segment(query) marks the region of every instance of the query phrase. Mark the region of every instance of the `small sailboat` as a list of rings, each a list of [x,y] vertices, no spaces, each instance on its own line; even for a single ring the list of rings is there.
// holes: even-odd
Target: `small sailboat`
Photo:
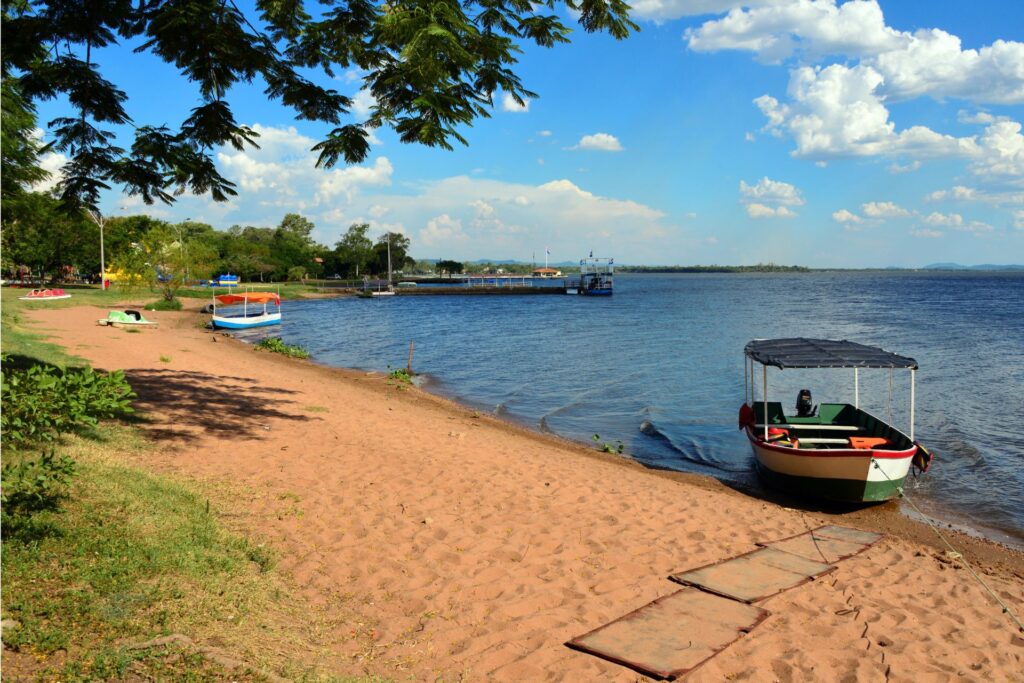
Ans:
[[[759,474],[770,486],[798,494],[847,502],[867,502],[888,500],[899,495],[912,465],[923,471],[927,470],[934,456],[914,439],[915,381],[918,363],[913,359],[854,342],[820,339],[788,338],[750,341],[745,348],[745,378],[749,390],[739,413],[739,428],[744,430],[752,448]],[[781,403],[768,400],[768,366],[780,368],[845,368],[854,370],[854,403],[824,403],[815,407],[810,390],[801,390],[793,413],[785,413]],[[910,369],[910,413],[909,435],[861,408],[859,397],[859,370],[868,368]],[[755,400],[754,363],[762,365],[763,394],[760,400]]]
[[[394,296],[396,293],[392,283],[392,266],[390,246],[390,238],[388,238],[387,245],[388,267],[388,276],[386,289],[382,289],[378,286],[378,290],[370,290],[369,293],[370,297]]]
[[[245,292],[219,295],[213,296],[212,324],[214,328],[235,329],[245,329],[281,323],[280,294],[272,292]]]

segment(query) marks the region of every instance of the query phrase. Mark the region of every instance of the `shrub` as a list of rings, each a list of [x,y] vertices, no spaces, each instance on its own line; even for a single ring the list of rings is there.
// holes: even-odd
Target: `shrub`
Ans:
[[[149,303],[145,306],[145,310],[156,311],[179,311],[183,308],[180,300],[176,298],[168,300],[162,299]]]
[[[2,373],[0,424],[3,434],[5,447],[19,448],[33,443],[53,441],[59,434],[95,426],[98,419],[123,416],[133,412],[130,404],[135,395],[121,371],[98,373],[89,368],[64,370],[53,366],[36,365],[25,369],[11,369],[5,362]]]
[[[255,348],[285,355],[290,357],[304,359],[309,358],[310,354],[307,350],[300,346],[296,345],[288,345],[279,337],[267,337],[256,343]]]
[[[602,442],[601,437],[597,434],[593,434],[592,439],[599,447],[602,452],[613,454],[622,454],[624,451],[624,445],[622,441],[617,440],[614,444],[606,442]]]
[[[23,459],[17,462],[4,464],[2,468],[2,480],[0,484],[1,525],[5,533],[9,533],[18,523],[41,511],[55,509],[59,503],[67,494],[67,489],[75,469],[74,460],[66,455],[55,456],[52,450],[43,454],[37,459]]]
[[[405,369],[398,368],[391,371],[388,375],[389,378],[403,383],[410,384],[412,381],[412,376],[410,372]]]

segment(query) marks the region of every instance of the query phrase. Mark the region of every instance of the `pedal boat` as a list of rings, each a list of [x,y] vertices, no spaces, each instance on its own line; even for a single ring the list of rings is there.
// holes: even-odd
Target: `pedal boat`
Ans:
[[[111,311],[106,318],[97,320],[97,325],[119,328],[126,328],[149,327],[154,328],[158,327],[158,323],[154,321],[147,321],[138,311],[132,310],[126,310],[124,311]]]
[[[24,296],[18,297],[19,300],[28,301],[44,301],[69,299],[73,296],[67,293],[62,289],[34,289]]]

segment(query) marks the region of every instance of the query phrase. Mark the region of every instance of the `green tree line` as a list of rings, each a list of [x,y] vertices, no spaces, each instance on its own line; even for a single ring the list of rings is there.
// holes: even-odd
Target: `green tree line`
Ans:
[[[317,243],[313,238],[314,222],[296,213],[288,213],[276,227],[236,225],[221,231],[206,223],[189,220],[173,223],[143,215],[106,218],[104,222],[104,248],[108,269],[140,275],[148,268],[165,280],[177,276],[181,284],[221,273],[236,274],[246,281],[279,281],[329,277],[352,279],[387,274],[389,245],[394,272],[414,268],[416,261],[409,255],[410,241],[404,234],[388,232],[372,240],[368,223],[352,224],[333,247]],[[98,278],[100,265],[99,224],[83,214],[65,213],[58,199],[44,193],[25,193],[20,197],[17,209],[10,211],[2,233],[4,273],[10,277],[26,267],[32,275],[42,273],[47,279]]]

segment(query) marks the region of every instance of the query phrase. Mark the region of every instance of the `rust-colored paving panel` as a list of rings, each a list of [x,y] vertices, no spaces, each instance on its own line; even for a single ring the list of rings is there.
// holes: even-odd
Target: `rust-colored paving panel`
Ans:
[[[831,525],[826,526],[788,538],[759,544],[815,561],[834,562],[856,555],[870,547],[881,538],[881,534],[877,534]]]
[[[684,589],[659,599],[608,624],[568,642],[568,646],[626,666],[652,677],[663,679],[673,679],[696,668],[758,625],[769,615],[768,610],[691,588]]]
[[[868,546],[872,545],[882,538],[882,534],[878,533],[859,530],[851,528],[834,525],[826,525],[813,530],[814,535],[855,543],[857,543]]]
[[[713,593],[748,603],[760,600],[805,583],[834,569],[831,565],[795,554],[766,547],[729,559],[670,576],[673,581],[687,585],[692,585]]]

